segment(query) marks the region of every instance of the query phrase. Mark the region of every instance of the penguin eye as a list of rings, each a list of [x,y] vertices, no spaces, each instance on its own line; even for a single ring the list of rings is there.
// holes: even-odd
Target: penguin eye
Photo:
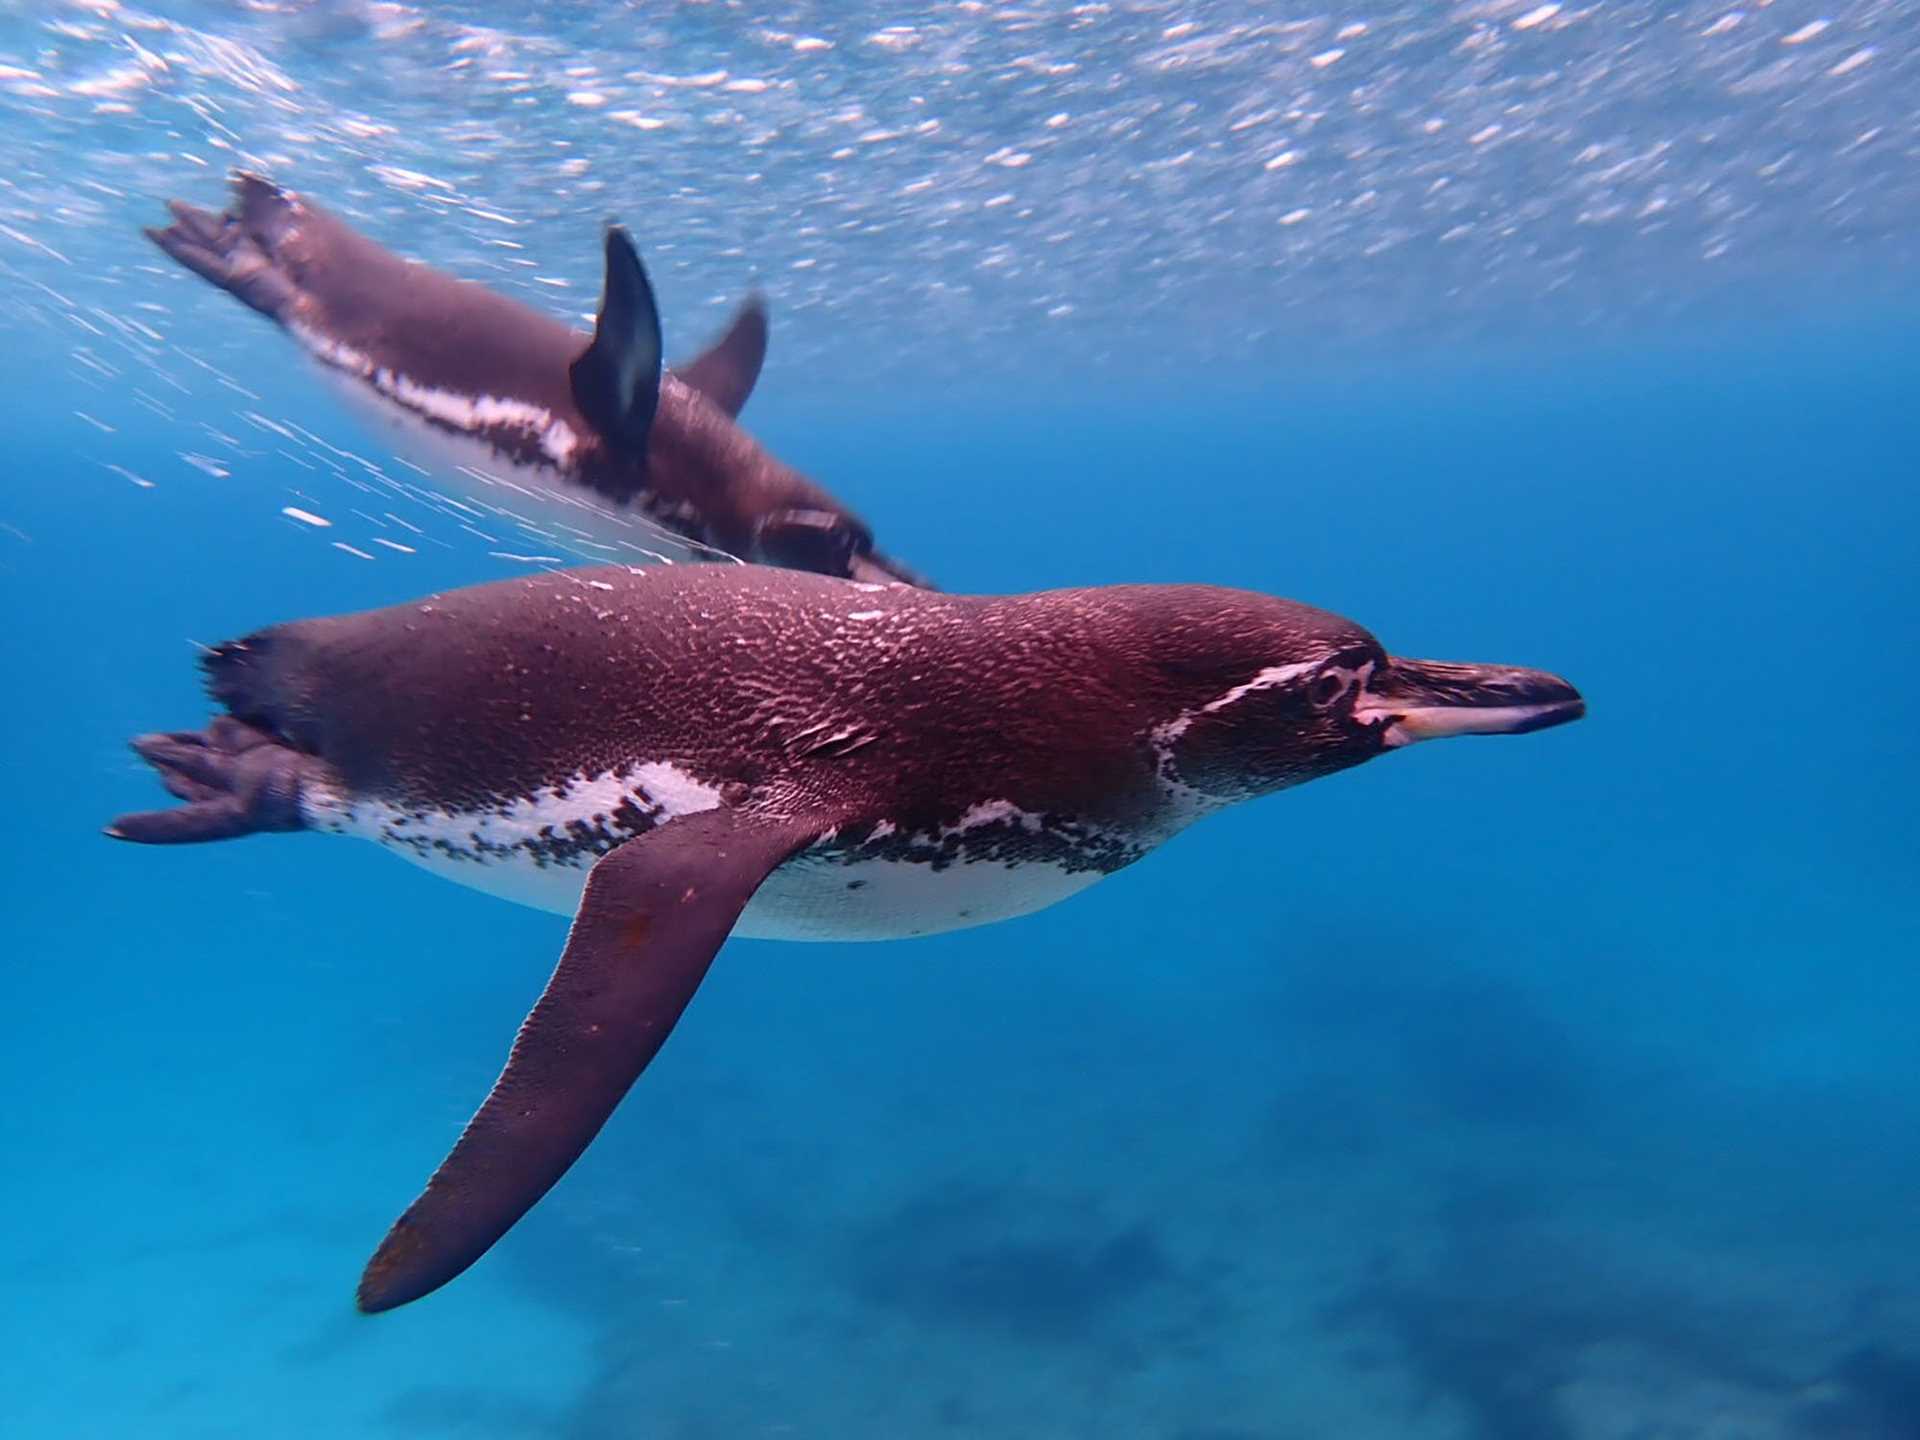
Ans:
[[[1347,688],[1349,677],[1340,671],[1328,671],[1315,678],[1309,686],[1308,695],[1311,703],[1320,708],[1329,707],[1338,700]]]

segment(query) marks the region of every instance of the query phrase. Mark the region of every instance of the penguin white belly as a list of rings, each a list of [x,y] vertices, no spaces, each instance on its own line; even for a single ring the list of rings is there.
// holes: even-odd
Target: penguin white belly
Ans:
[[[1040,910],[1087,888],[1103,876],[1097,870],[1071,871],[1046,863],[1007,864],[989,860],[951,863],[937,871],[931,863],[890,860],[840,860],[801,856],[772,873],[748,904],[732,932],[736,937],[793,941],[847,941],[910,938],[991,923]],[[460,859],[442,850],[380,841],[410,861],[446,879],[524,905],[570,916],[577,910],[588,872],[586,863],[539,863],[530,852]]]
[[[732,933],[744,938],[814,941],[880,940],[921,936],[996,922],[1040,910],[1093,885],[1105,872],[1028,859],[1019,863],[949,854],[933,859],[904,859],[815,850],[803,853],[772,872],[745,908]],[[369,839],[443,878],[520,904],[570,916],[577,911],[595,850],[563,838],[586,826],[589,834],[604,829],[609,812],[633,793],[632,780],[573,781],[564,797],[549,791],[493,811],[465,813],[417,810],[317,791],[303,798],[308,822],[314,828]],[[717,792],[662,764],[634,772],[657,823],[719,804]]]
[[[622,510],[570,480],[558,458],[551,466],[530,467],[510,461],[479,433],[434,424],[421,412],[376,389],[370,380],[322,357],[308,342],[311,366],[360,428],[390,445],[398,458],[431,478],[425,482],[390,476],[429,491],[441,489],[483,523],[510,525],[514,533],[497,537],[591,560],[620,560],[628,563],[673,562],[696,558],[692,546],[636,510]]]
[[[818,858],[805,853],[770,874],[742,914],[733,932],[738,937],[798,941],[877,940],[923,936],[1000,921],[1041,910],[1093,885],[1103,875],[1095,869],[1072,871],[1040,861],[1012,865],[994,860],[954,861],[937,870],[932,863],[885,859]]]

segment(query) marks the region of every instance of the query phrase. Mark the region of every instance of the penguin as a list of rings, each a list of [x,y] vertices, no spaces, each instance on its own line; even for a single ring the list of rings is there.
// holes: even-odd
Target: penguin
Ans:
[[[451,880],[573,917],[558,965],[515,1039],[503,1073],[439,1169],[375,1251],[357,1288],[361,1309],[382,1312],[433,1291],[469,1267],[563,1175],[659,1049],[729,934],[800,941],[896,939],[991,923],[1051,906],[1130,865],[1200,817],[1439,736],[1526,733],[1580,718],[1585,702],[1568,682],[1538,670],[1393,657],[1366,629],[1335,614],[1265,595],[1199,585],[1130,585],[976,597],[762,566],[690,566],[561,570],[437,594],[413,604],[278,625],[210,650],[203,661],[220,715],[202,730],[138,736],[131,744],[182,806],[120,816],[106,833],[147,844],[211,841],[276,830],[367,838]]]
[[[606,529],[607,513],[637,512],[680,541],[665,558],[740,558],[865,580],[925,582],[875,550],[871,529],[826,491],[769,453],[735,422],[762,369],[768,335],[765,305],[751,297],[716,342],[685,366],[663,370],[660,322],[652,286],[631,239],[616,225],[606,230],[604,285],[595,330],[587,336],[522,303],[393,254],[310,200],[243,170],[233,177],[234,202],[223,215],[171,200],[172,224],[143,231],[168,256],[280,325],[321,367],[352,406],[399,427],[403,438],[482,503],[521,519],[532,509],[589,531]],[[504,494],[492,477],[510,475]]]

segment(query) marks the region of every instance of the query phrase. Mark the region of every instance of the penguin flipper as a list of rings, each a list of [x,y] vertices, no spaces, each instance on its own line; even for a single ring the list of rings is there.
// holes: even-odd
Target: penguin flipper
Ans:
[[[757,293],[744,301],[727,330],[703,353],[672,371],[680,380],[706,397],[732,417],[737,417],[747,401],[761,372],[767,349],[769,328],[766,304]]]
[[[619,226],[610,226],[605,241],[606,268],[604,288],[593,340],[569,367],[570,390],[581,413],[611,445],[632,455],[644,456],[652,420],[657,409],[663,350],[657,303],[648,277],[631,240]]]
[[[772,819],[723,807],[676,818],[619,846],[593,865],[561,959],[541,997],[520,1028],[503,1073],[425,1189],[395,1223],[365,1268],[358,1290],[359,1309],[370,1314],[403,1305],[445,1284],[477,1260],[531,1208],[576,1160],[662,1045],[754,891],[778,865],[833,827],[831,818]]]

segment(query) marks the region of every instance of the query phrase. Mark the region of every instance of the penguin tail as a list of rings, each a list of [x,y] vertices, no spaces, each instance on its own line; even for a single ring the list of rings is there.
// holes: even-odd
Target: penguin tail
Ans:
[[[298,201],[288,192],[255,174],[240,172],[234,176],[235,200],[227,212],[218,214],[176,200],[168,202],[172,224],[145,229],[144,234],[173,260],[228,292],[256,310],[277,320],[285,318],[300,295],[298,283],[281,258],[281,245],[298,220]]]
[[[276,627],[212,647],[200,657],[208,692],[233,718],[279,742],[298,744],[288,723],[287,687],[281,682],[289,650],[286,636]]]

